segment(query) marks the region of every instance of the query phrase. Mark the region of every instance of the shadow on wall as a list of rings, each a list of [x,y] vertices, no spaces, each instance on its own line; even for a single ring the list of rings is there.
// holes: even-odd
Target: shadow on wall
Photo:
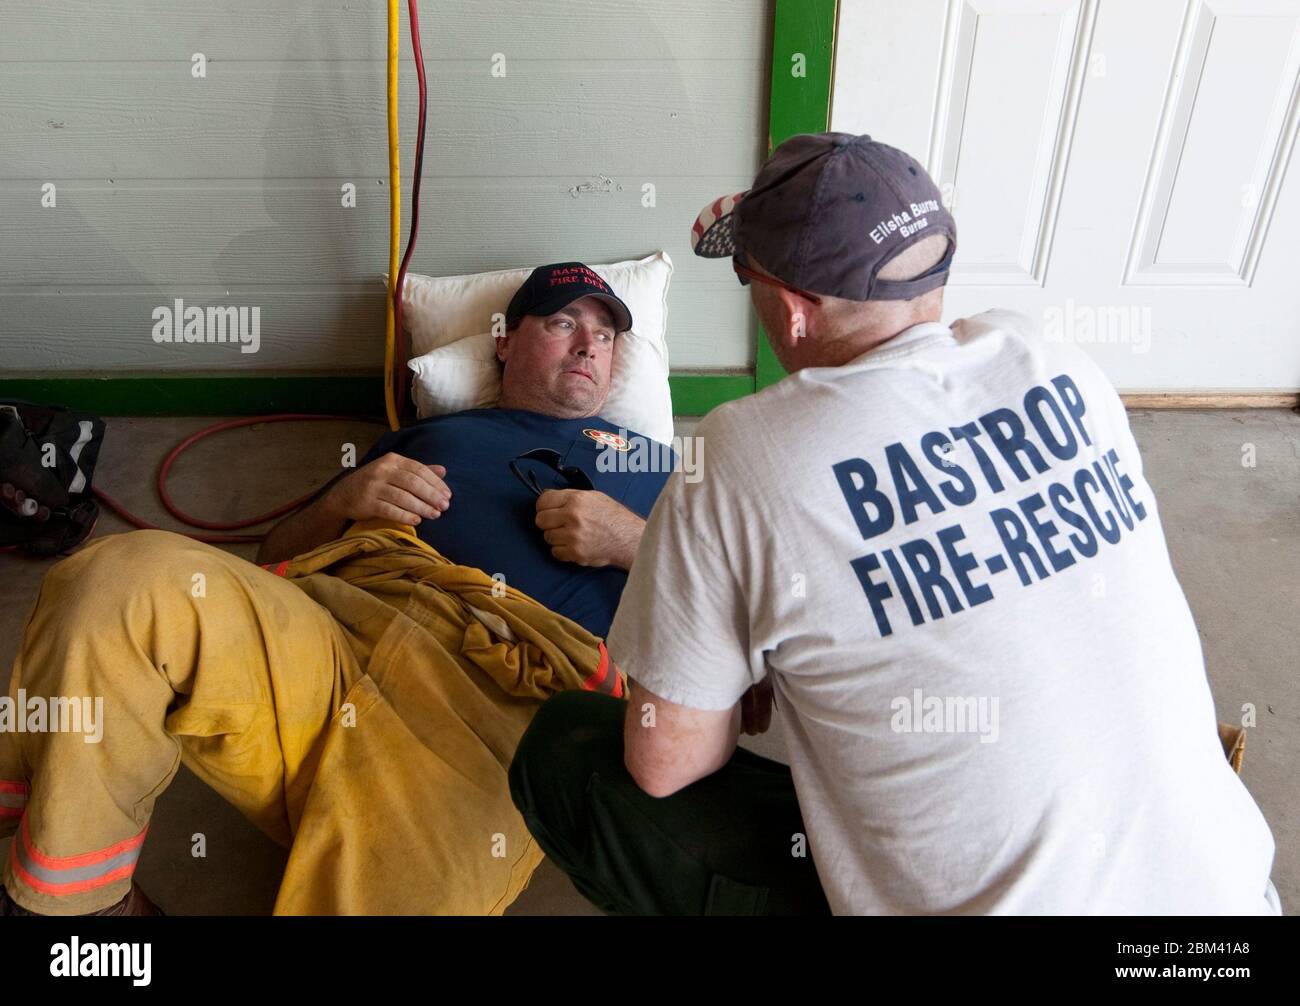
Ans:
[[[264,64],[268,83],[275,72],[274,92],[267,88],[270,110],[262,136],[263,159],[259,185],[268,226],[245,230],[214,253],[213,269],[218,281],[229,287],[270,283],[269,293],[297,295],[276,301],[278,310],[307,312],[320,337],[303,331],[295,354],[269,353],[277,369],[336,369],[343,358],[350,368],[379,369],[383,367],[385,314],[382,274],[386,269],[388,181],[365,170],[378,158],[386,161],[386,72],[384,60],[359,59],[350,47],[345,18],[316,18],[301,10],[287,36],[292,41],[279,60]],[[376,3],[352,12],[353,19],[363,14],[381,43],[386,33],[386,4]],[[276,319],[268,316],[264,337],[274,338]],[[345,206],[344,184],[356,187]],[[309,163],[302,156],[304,148],[317,154]],[[255,356],[245,366],[260,367]]]
[[[603,21],[597,35],[566,29],[571,13],[515,3],[487,11],[461,2],[448,10],[425,8],[422,26],[429,94],[420,237],[411,271],[441,275],[509,268],[578,257],[596,261],[644,255],[654,242],[645,234],[610,229],[629,215],[614,210],[639,202],[641,178],[600,188],[613,160],[629,163],[628,152],[646,148],[656,131],[700,129],[682,109],[708,109],[711,95],[691,93],[692,79],[680,72],[675,42],[635,5]],[[286,290],[298,291],[320,335],[303,334],[294,364],[317,369],[335,368],[344,356],[351,366],[383,366],[384,276],[388,268],[389,192],[386,139],[385,4],[372,4],[343,18],[318,19],[299,13],[283,55],[266,72],[277,74],[262,135],[261,197],[267,225],[244,231],[217,251],[212,262],[217,282],[226,285],[275,284],[280,267]],[[409,235],[417,119],[417,87],[404,3],[401,33],[402,251]],[[603,44],[609,52],[637,52],[637,63],[657,62],[654,94],[609,95],[601,89],[614,61],[599,56]],[[360,18],[375,45],[360,56],[350,50]],[[493,76],[494,55],[508,53],[506,76]],[[355,207],[344,205],[344,184],[355,185]],[[561,36],[569,48],[558,50],[546,40]],[[682,219],[677,225],[684,243],[691,220]],[[585,70],[594,54],[602,76]],[[320,154],[305,166],[303,148]]]

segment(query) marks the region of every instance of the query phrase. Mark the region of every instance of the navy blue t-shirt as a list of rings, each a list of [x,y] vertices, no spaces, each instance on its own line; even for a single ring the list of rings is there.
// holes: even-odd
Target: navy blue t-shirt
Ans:
[[[607,633],[628,576],[625,571],[613,567],[593,568],[556,560],[535,522],[537,497],[512,474],[508,463],[530,449],[549,448],[559,452],[562,465],[582,468],[597,489],[645,519],[668,478],[669,471],[601,471],[596,463],[604,447],[583,430],[602,431],[618,435],[621,430],[601,418],[559,419],[523,410],[487,408],[429,418],[383,435],[357,464],[359,468],[389,452],[448,469],[444,480],[452,492],[450,508],[437,519],[424,518],[415,528],[417,536],[456,564],[477,567],[490,575],[503,574],[506,585],[516,588],[603,638]],[[562,476],[538,463],[522,463],[543,488],[570,488]],[[662,447],[653,453],[656,460],[670,453]],[[349,472],[344,472],[321,488],[322,492]],[[624,431],[636,449],[636,433]]]

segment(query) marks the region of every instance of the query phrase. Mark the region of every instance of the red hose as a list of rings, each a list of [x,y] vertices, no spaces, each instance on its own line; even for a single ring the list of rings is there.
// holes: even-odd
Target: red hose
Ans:
[[[200,440],[227,429],[263,423],[322,420],[365,421],[384,422],[380,420],[368,420],[364,417],[324,414],[282,413],[264,416],[250,417],[223,421],[204,428],[186,438],[167,454],[160,466],[157,479],[157,490],[164,507],[178,520],[193,527],[209,530],[235,530],[266,522],[297,509],[312,496],[315,491],[303,495],[264,514],[234,522],[214,522],[193,517],[180,509],[173,500],[166,484],[170,469],[182,452]],[[136,527],[144,529],[160,529],[158,525],[151,524],[127,510],[120,502],[100,489],[91,487],[93,495],[121,517]],[[212,535],[181,533],[200,541],[215,544],[257,543],[263,540],[266,534],[244,535]]]

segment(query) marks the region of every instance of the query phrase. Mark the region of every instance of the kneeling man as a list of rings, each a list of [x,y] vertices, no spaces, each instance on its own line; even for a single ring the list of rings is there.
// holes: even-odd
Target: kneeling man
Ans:
[[[1221,750],[1197,630],[1169,559],[1158,510],[1120,399],[1094,362],[1074,346],[1046,343],[1028,319],[996,310],[946,326],[939,318],[957,230],[932,180],[912,157],[867,137],[833,133],[796,136],[778,147],[747,193],[719,200],[703,212],[693,234],[698,255],[730,256],[788,378],[714,411],[698,426],[711,460],[698,482],[674,476],[656,506],[610,635],[610,651],[632,680],[630,701],[572,693],[548,700],[523,738],[511,770],[512,793],[535,836],[595,904],[611,912],[1061,913],[1250,914],[1279,911],[1269,875],[1275,845],[1266,822]],[[736,749],[740,729],[762,729],[773,695],[783,715],[791,767]]]

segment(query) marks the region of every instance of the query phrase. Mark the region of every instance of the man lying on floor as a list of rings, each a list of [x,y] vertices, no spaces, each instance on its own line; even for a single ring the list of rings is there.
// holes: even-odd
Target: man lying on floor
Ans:
[[[309,504],[271,530],[254,564],[172,532],[149,530],[106,536],[50,568],[42,583],[13,671],[11,694],[33,697],[103,696],[102,743],[68,732],[0,733],[0,834],[16,832],[4,869],[0,914],[151,914],[153,907],[131,880],[155,802],[183,762],[290,852],[276,913],[499,913],[518,895],[542,857],[509,798],[506,771],[520,736],[543,699],[566,687],[624,694],[603,644],[648,514],[668,473],[609,471],[595,459],[620,431],[598,416],[608,391],[617,334],[631,328],[630,311],[603,281],[577,262],[536,269],[512,299],[497,352],[504,364],[500,405],[419,422],[380,438],[358,467],[326,483]]]

